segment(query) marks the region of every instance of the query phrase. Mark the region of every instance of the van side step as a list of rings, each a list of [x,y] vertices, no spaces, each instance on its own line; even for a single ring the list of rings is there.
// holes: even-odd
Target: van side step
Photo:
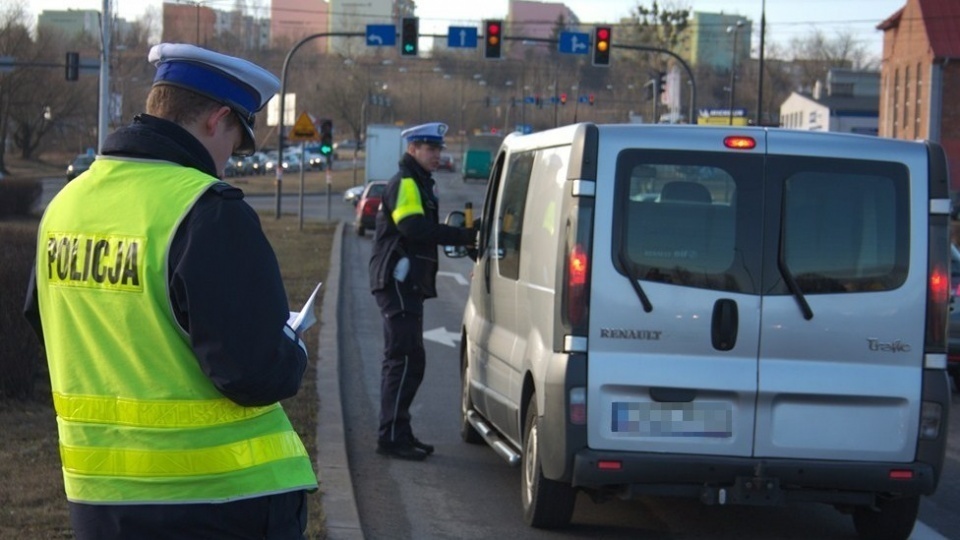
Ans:
[[[471,410],[467,412],[467,419],[477,432],[482,436],[485,441],[494,451],[508,462],[512,466],[516,466],[520,464],[521,456],[499,437],[499,436],[475,411]]]

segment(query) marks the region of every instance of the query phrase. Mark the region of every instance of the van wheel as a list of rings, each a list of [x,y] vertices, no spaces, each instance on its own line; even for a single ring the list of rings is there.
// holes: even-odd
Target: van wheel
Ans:
[[[576,490],[569,484],[548,479],[543,476],[539,457],[539,420],[535,395],[531,395],[527,409],[522,458],[521,493],[525,522],[528,526],[545,529],[565,526],[570,523],[576,499]]]
[[[914,527],[919,508],[920,496],[909,496],[894,498],[877,498],[876,508],[864,507],[854,508],[853,517],[855,528],[860,538],[864,540],[907,540]]]
[[[365,236],[365,229],[363,225],[358,224],[356,227],[356,231],[358,236],[363,237]]]
[[[474,408],[472,402],[469,391],[470,385],[468,379],[468,357],[465,347],[461,353],[461,420],[460,433],[463,441],[470,444],[479,444],[483,442],[483,438],[476,430],[467,418],[467,413]]]

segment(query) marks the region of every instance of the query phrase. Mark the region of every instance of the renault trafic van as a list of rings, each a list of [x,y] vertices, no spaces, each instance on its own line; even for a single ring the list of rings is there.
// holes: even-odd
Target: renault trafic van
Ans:
[[[950,397],[946,367],[950,263],[948,233],[949,193],[945,154],[936,143],[760,128],[581,124],[505,139],[495,159],[478,228],[478,250],[461,331],[462,438],[471,443],[486,442],[510,463],[521,465],[522,501],[526,523],[537,528],[561,527],[570,521],[578,489],[598,499],[650,495],[688,496],[712,505],[777,505],[816,500],[850,513],[861,538],[907,538],[915,523],[920,497],[934,493],[943,464]]]

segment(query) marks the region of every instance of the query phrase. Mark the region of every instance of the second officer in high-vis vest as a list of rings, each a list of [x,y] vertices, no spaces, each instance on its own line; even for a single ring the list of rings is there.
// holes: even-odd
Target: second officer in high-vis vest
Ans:
[[[256,215],[239,190],[218,180],[230,155],[254,152],[253,117],[278,90],[280,82],[271,73],[246,61],[185,44],[160,44],[151,49],[148,59],[158,67],[144,114],[108,137],[90,169],[69,184],[50,202],[40,224],[36,268],[24,311],[45,344],[58,423],[64,484],[77,539],[232,538],[300,540],[306,528],[306,492],[317,489],[316,475],[302,443],[278,401],[296,394],[306,367],[307,351],[299,335],[286,324],[289,308],[277,260]]]
[[[440,224],[436,185],[431,173],[437,169],[447,126],[441,123],[431,123],[404,130],[401,135],[407,142],[406,152],[399,163],[400,170],[387,184],[376,219],[376,230],[370,266],[371,289],[380,308],[384,330],[384,357],[382,361],[381,401],[377,452],[381,454],[408,460],[421,460],[434,451],[434,447],[417,439],[411,429],[410,406],[423,379],[426,359],[423,344],[423,300],[436,296],[435,280],[438,269],[438,245],[462,246],[474,244],[474,230]]]

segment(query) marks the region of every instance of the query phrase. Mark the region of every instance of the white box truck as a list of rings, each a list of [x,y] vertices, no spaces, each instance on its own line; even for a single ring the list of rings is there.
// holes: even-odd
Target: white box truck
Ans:
[[[389,180],[398,170],[398,163],[404,151],[404,145],[402,140],[401,133],[405,128],[393,125],[377,124],[367,125],[365,145],[366,150],[365,163],[365,179],[367,183],[376,180]]]

